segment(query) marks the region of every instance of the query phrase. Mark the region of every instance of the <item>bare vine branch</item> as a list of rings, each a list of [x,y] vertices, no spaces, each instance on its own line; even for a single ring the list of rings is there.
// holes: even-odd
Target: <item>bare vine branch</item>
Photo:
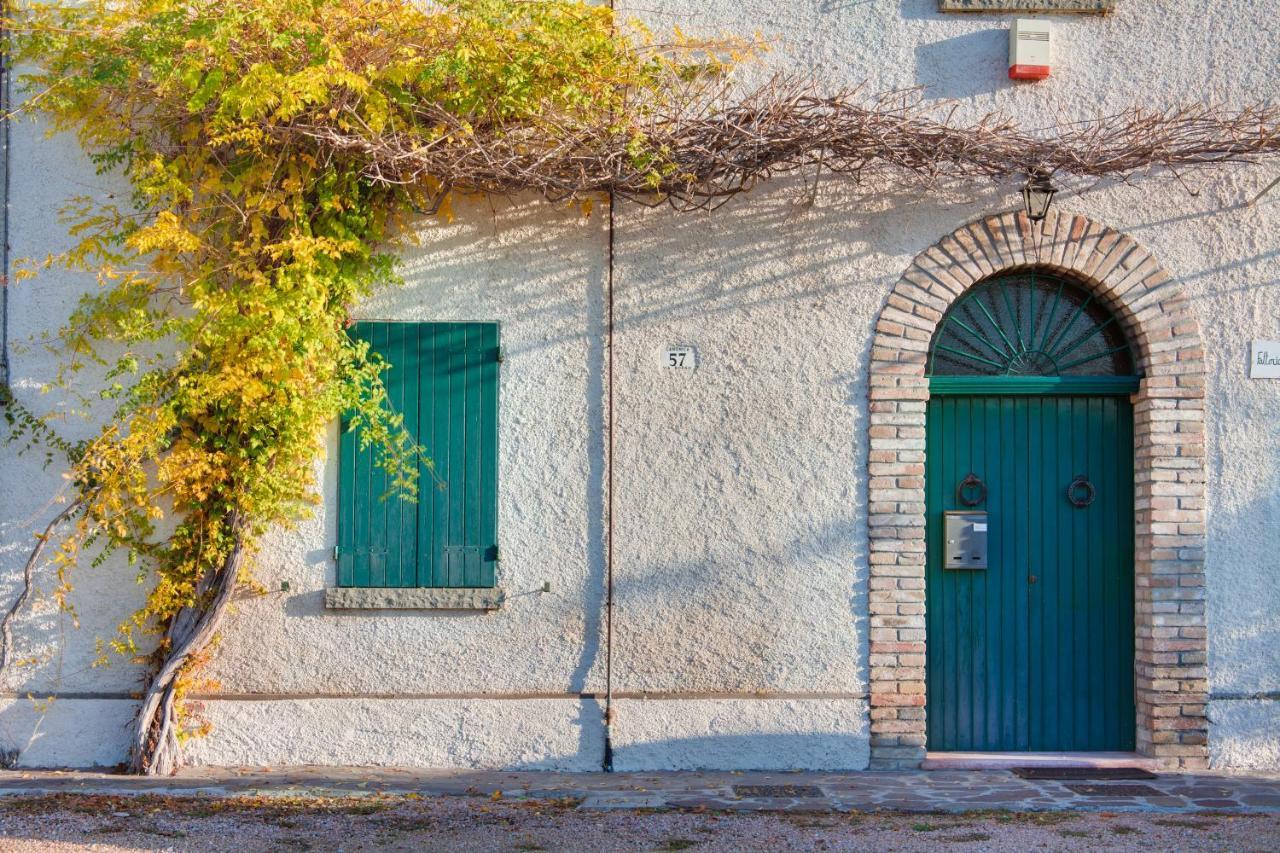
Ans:
[[[669,203],[683,210],[708,208],[775,176],[812,167],[859,181],[882,176],[905,178],[927,185],[950,179],[1016,179],[1034,175],[1127,179],[1141,172],[1251,162],[1280,153],[1280,110],[1268,104],[1233,111],[1199,104],[1158,111],[1139,107],[1092,120],[1027,131],[995,112],[964,124],[953,109],[938,119],[940,108],[910,91],[871,97],[856,89],[824,95],[814,81],[777,78],[737,101],[724,89],[702,94],[693,91],[686,102],[632,105],[647,151],[664,152],[656,174],[653,160],[631,154],[636,125],[622,132],[616,125],[566,127],[560,135],[544,127],[488,129],[465,127],[445,110],[426,103],[415,108],[420,124],[444,129],[436,140],[424,143],[421,136],[343,132],[332,125],[297,124],[270,129],[279,136],[301,135],[336,153],[364,158],[364,174],[371,182],[410,185],[431,181],[458,191],[506,195],[534,190],[555,201],[608,193],[645,204]]]

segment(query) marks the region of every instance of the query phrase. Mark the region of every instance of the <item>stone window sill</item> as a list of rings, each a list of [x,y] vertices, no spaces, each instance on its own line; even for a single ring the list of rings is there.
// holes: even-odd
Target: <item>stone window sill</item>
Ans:
[[[505,601],[505,592],[499,588],[380,588],[328,587],[325,592],[325,608],[336,610],[376,610],[393,609],[491,611],[499,609]]]

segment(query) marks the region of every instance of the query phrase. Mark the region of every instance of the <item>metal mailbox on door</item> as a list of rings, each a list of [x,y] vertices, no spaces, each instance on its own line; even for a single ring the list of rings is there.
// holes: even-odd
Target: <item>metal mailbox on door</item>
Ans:
[[[945,555],[944,569],[965,570],[980,570],[988,568],[988,513],[983,511],[945,511],[944,516]]]

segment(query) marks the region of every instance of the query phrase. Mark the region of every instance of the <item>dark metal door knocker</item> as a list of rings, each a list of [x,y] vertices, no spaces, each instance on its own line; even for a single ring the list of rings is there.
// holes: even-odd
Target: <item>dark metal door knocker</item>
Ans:
[[[1083,475],[1077,475],[1071,482],[1066,491],[1067,498],[1076,508],[1084,508],[1093,503],[1096,497],[1096,487]],[[1084,493],[1080,494],[1082,489]]]
[[[971,472],[960,482],[957,488],[957,500],[966,507],[973,507],[985,502],[987,495],[987,488],[981,479]]]

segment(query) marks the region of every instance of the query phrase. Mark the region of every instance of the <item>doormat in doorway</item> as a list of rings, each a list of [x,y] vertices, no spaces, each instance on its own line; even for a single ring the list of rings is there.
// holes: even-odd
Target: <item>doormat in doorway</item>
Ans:
[[[1156,774],[1141,768],[1113,767],[1102,768],[1084,767],[1050,767],[1028,766],[1011,768],[1011,772],[1023,779],[1036,780],[1122,780],[1153,779],[1157,778]]]
[[[738,797],[763,798],[820,798],[825,796],[818,787],[805,785],[734,785],[733,790]]]
[[[1064,786],[1075,793],[1087,796],[1098,797],[1160,797],[1166,795],[1148,785],[1134,784],[1068,784]]]

